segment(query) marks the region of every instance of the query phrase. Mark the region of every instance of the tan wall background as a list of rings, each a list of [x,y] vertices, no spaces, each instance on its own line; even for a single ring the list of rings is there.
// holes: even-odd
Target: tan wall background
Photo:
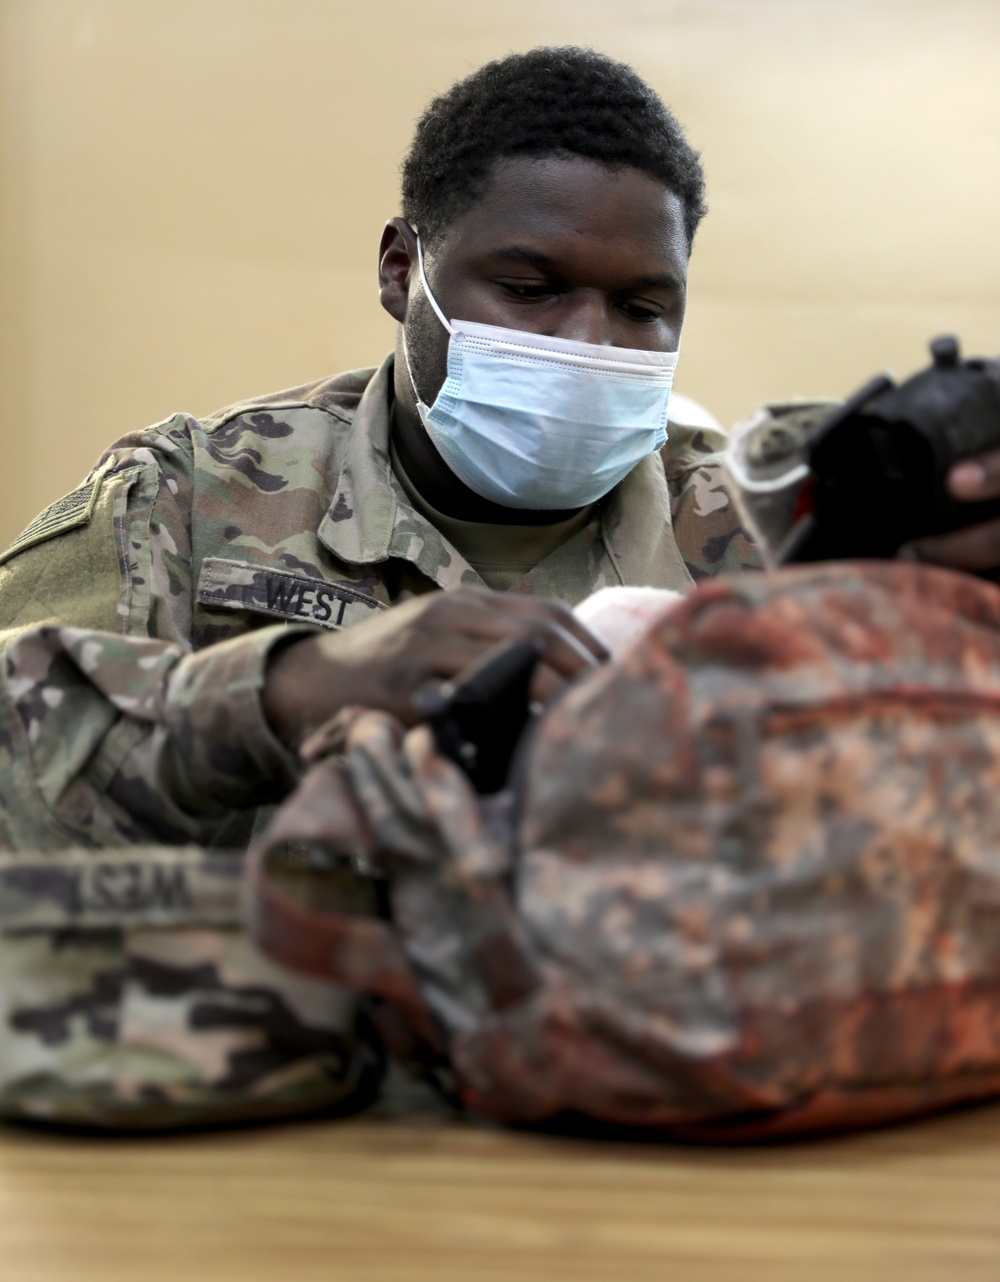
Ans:
[[[0,543],[7,541],[39,508],[77,482],[110,439],[180,408],[202,413],[237,398],[380,359],[393,335],[375,297],[375,250],[382,221],[397,212],[397,168],[416,116],[431,95],[488,58],[541,43],[587,43],[632,62],[671,103],[705,157],[712,209],[693,259],[691,300],[678,386],[730,422],[769,396],[845,393],[883,366],[902,374],[922,364],[926,337],[952,329],[980,353],[1000,351],[1000,3],[996,0],[385,0],[0,0],[2,19],[2,466],[0,470]]]

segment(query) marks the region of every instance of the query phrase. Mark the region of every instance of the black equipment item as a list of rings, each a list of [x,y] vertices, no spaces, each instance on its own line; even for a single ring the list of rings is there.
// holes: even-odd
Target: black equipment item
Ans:
[[[961,360],[958,340],[946,335],[930,343],[933,365],[897,386],[887,374],[870,381],[809,435],[805,453],[812,473],[799,495],[799,517],[779,554],[779,563],[855,558],[891,559],[903,544],[917,538],[945,533],[1000,516],[1000,499],[983,502],[960,502],[947,493],[945,482],[949,469],[962,459],[1000,445],[1000,360]]]
[[[519,640],[501,642],[455,680],[429,684],[418,690],[413,702],[417,715],[431,726],[438,750],[465,770],[477,791],[485,796],[499,791],[505,785],[516,746],[532,716],[530,691],[533,674],[545,644],[538,637]]]

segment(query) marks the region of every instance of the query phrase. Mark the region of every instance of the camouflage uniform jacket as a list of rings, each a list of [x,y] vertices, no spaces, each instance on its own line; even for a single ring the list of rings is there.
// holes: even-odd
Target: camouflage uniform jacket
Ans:
[[[267,655],[292,627],[350,627],[414,593],[481,581],[475,571],[410,504],[389,466],[392,357],[378,369],[353,372],[288,392],[238,404],[201,423],[181,414],[118,441],[81,486],[45,512],[0,556],[0,849],[120,846],[144,842],[242,845],[247,829],[233,826],[234,812],[280,797],[297,778],[296,763],[267,727],[258,701]],[[698,578],[759,564],[723,484],[714,432],[673,427],[664,456],[645,459],[599,506],[599,516],[543,560],[513,590],[577,601],[603,585],[625,583],[687,589]]]

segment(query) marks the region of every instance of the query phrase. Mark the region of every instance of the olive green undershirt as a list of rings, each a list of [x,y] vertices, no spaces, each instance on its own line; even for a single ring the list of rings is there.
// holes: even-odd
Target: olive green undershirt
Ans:
[[[567,520],[545,525],[501,525],[460,520],[441,513],[424,499],[403,467],[394,442],[390,437],[390,458],[392,468],[411,504],[428,521],[437,528],[492,590],[508,591],[536,565],[589,523],[593,516],[596,505],[592,504],[575,512]]]

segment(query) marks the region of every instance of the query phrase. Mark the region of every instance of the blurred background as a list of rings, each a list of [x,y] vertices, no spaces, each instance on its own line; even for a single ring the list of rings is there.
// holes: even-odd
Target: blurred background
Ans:
[[[77,483],[110,440],[180,409],[202,414],[230,401],[380,360],[394,336],[376,298],[376,248],[383,221],[398,212],[398,166],[416,118],[430,97],[490,57],[544,43],[584,43],[629,61],[665,97],[704,156],[711,209],[694,249],[688,319],[676,385],[730,424],[764,400],[802,394],[843,395],[882,367],[903,375],[922,364],[930,335],[955,330],[971,353],[1000,352],[1000,3],[993,0],[437,0],[2,0],[2,464],[0,468],[0,545],[7,542],[44,505]]]

